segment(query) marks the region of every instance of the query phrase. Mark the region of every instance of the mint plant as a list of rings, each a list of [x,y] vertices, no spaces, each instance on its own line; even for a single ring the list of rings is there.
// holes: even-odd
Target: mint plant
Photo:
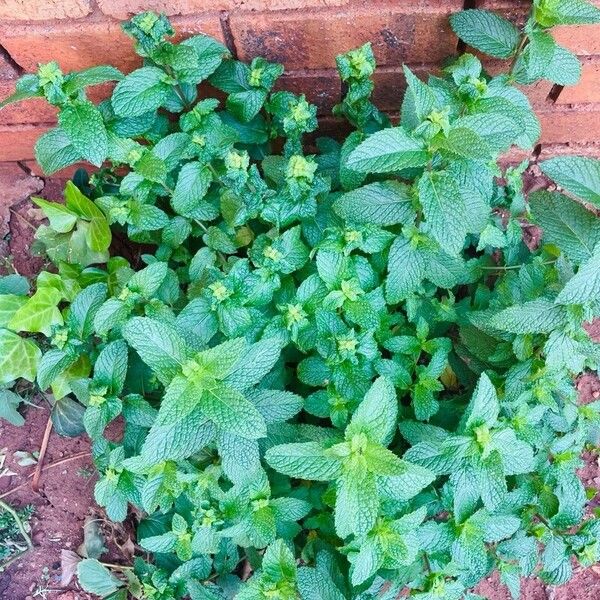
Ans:
[[[139,555],[132,570],[112,571],[95,559],[82,560],[77,571],[82,587],[104,598],[287,600],[395,599],[402,592],[417,600],[477,600],[472,588],[496,569],[514,598],[519,598],[521,577],[538,576],[551,586],[569,581],[575,562],[586,567],[600,560],[600,522],[585,507],[596,491],[586,490],[577,476],[584,450],[598,435],[600,403],[580,403],[574,381],[585,370],[598,370],[600,353],[584,326],[600,314],[600,221],[587,207],[600,206],[600,162],[584,157],[558,157],[539,165],[561,190],[524,194],[522,176],[529,163],[502,169],[498,158],[514,146],[530,151],[540,138],[540,124],[520,86],[545,79],[564,86],[579,78],[579,61],[551,37],[552,26],[600,22],[600,11],[584,0],[536,0],[522,30],[493,12],[472,9],[451,16],[453,30],[472,48],[507,62],[506,72],[492,77],[474,53],[453,57],[438,76],[422,81],[405,67],[407,89],[396,125],[371,102],[375,61],[369,44],[338,57],[337,66],[348,92],[333,111],[355,129],[344,141],[321,137],[310,150],[303,137],[317,129],[316,110],[304,97],[272,89],[283,68],[257,57],[248,65],[232,58],[223,44],[202,35],[173,44],[167,18],[145,12],[124,25],[145,65],[126,76],[109,66],[64,75],[53,62],[19,80],[16,94],[3,103],[41,96],[59,108],[59,124],[37,141],[37,160],[48,174],[84,159],[99,168],[89,177],[80,173],[66,186],[64,203],[35,200],[49,220],[36,234],[38,248],[56,267],[38,276],[31,294],[26,280],[15,275],[0,279],[0,381],[14,417],[19,396],[7,388],[26,379],[54,403],[55,422],[64,433],[88,433],[99,474],[94,496],[112,520],[122,521],[135,506]],[[88,86],[115,80],[112,97],[96,106],[86,96]],[[130,240],[131,257],[119,256],[112,236]],[[104,429],[122,416],[122,437],[116,442]],[[531,243],[523,233],[534,224],[542,230],[540,243]],[[207,82],[225,94],[221,102],[197,85]]]

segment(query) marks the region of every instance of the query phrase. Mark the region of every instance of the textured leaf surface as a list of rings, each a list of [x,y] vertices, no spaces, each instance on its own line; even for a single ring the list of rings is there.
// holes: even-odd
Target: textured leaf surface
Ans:
[[[498,58],[508,58],[515,53],[519,40],[519,31],[510,21],[491,11],[474,9],[454,13],[450,19],[451,25],[456,35],[471,46],[485,53]]]
[[[352,169],[359,172],[387,173],[407,168],[424,166],[428,160],[428,155],[421,141],[414,138],[401,127],[394,127],[374,133],[358,146],[349,156],[347,166]]]

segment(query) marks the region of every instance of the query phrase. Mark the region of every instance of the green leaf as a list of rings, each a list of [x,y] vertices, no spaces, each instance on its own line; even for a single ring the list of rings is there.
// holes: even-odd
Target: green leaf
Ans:
[[[283,340],[279,338],[266,338],[247,347],[241,357],[237,360],[224,380],[224,383],[231,387],[242,391],[260,382],[274,366],[281,354],[284,344]]]
[[[597,300],[600,290],[600,252],[597,251],[591,258],[581,265],[576,275],[569,280],[556,299],[557,304],[583,304],[587,302]]]
[[[490,324],[494,327],[502,331],[525,334],[528,333],[549,333],[554,330],[563,327],[565,323],[565,314],[561,307],[555,305],[552,301],[541,298],[539,299],[530,301],[523,304],[511,306],[501,311],[492,317]]]
[[[398,402],[393,384],[390,380],[384,377],[379,377],[372,385],[354,413],[350,423],[351,431],[360,431],[364,433],[373,441],[387,446],[391,441],[396,428],[396,422],[398,410]]]
[[[592,24],[600,22],[600,9],[593,5],[592,3],[585,0],[543,0],[535,8],[534,14],[536,21],[544,27],[552,27],[556,25],[567,25]]]
[[[102,116],[98,109],[89,101],[74,103],[63,108],[59,114],[59,125],[70,140],[76,152],[82,157],[99,168],[107,157],[108,151],[108,137]]]
[[[194,217],[195,213],[206,194],[212,181],[212,175],[208,167],[198,162],[189,162],[183,166],[179,174],[174,192],[171,201],[172,206],[176,213],[186,216]]]
[[[89,86],[97,85],[111,81],[120,81],[125,77],[116,67],[106,65],[87,68],[78,72],[71,73],[68,82],[65,83],[64,89],[67,94],[79,91]]]
[[[408,168],[425,166],[429,160],[429,156],[422,141],[413,137],[399,126],[382,130],[371,135],[354,150],[348,158],[347,166],[355,171],[367,173],[387,173]]]
[[[68,396],[65,396],[55,402],[52,408],[51,416],[54,429],[60,435],[67,437],[76,437],[84,433],[85,429],[83,423],[85,408],[80,404]]]
[[[496,391],[492,383],[487,375],[483,373],[478,382],[468,407],[465,413],[467,417],[465,425],[465,430],[471,430],[478,426],[484,425],[491,427],[495,425],[499,415],[500,407]]]
[[[341,196],[334,202],[333,207],[336,213],[349,221],[357,223],[381,225],[408,224],[414,221],[415,213],[409,193],[409,188],[404,184],[393,181],[372,183],[346,193]]]
[[[59,127],[56,127],[43,134],[37,141],[35,145],[35,156],[36,160],[46,175],[50,175],[64,168],[73,164],[82,159],[82,155],[77,151],[71,140],[65,131]]]
[[[89,286],[82,291],[76,296],[71,304],[66,320],[67,325],[72,332],[81,340],[86,341],[92,333],[94,328],[94,319],[100,307],[105,301],[107,293],[107,286],[103,283],[97,283]]]
[[[442,172],[427,172],[421,178],[418,185],[419,197],[426,220],[426,230],[440,245],[443,249],[452,254],[457,254],[463,247],[467,231],[467,220],[466,207],[458,185],[455,180],[450,174]]]
[[[10,390],[4,389],[0,389],[0,418],[15,426],[21,426],[25,423],[25,419],[17,410],[22,400],[21,396]]]
[[[39,332],[49,337],[54,326],[63,324],[63,318],[60,311],[57,306],[62,299],[62,293],[54,287],[42,287],[36,291],[34,295],[22,306],[18,309],[9,322],[9,328],[15,331]]]
[[[279,445],[269,449],[264,456],[271,467],[280,472],[294,478],[322,481],[327,481],[337,478],[341,472],[341,463],[335,458],[328,456],[324,448],[316,442],[296,443]]]
[[[585,201],[600,207],[600,160],[584,157],[570,156],[556,157],[540,163],[540,167],[546,175],[567,191]]]
[[[256,439],[266,436],[266,425],[262,416],[251,402],[240,392],[225,385],[218,385],[205,391],[200,399],[199,408],[220,428],[248,439]]]
[[[25,296],[21,296],[10,294],[2,294],[0,297],[0,328],[6,328],[12,317],[29,299]]]
[[[421,252],[406,238],[399,236],[395,240],[391,246],[388,261],[388,275],[385,286],[385,294],[387,302],[391,304],[396,304],[405,298],[413,292],[417,290],[425,276],[426,272],[426,262]]]
[[[124,583],[117,578],[105,567],[96,559],[82,559],[77,566],[77,574],[81,587],[86,591],[104,598],[117,591]]]
[[[117,84],[112,96],[111,101],[115,114],[121,117],[136,117],[158,109],[165,101],[170,88],[165,82],[165,73],[157,67],[147,66],[133,71]]]
[[[571,260],[578,264],[592,257],[594,249],[600,240],[600,222],[594,214],[575,201],[557,192],[539,191],[529,195],[529,205],[534,221],[542,228],[544,242],[556,246]]]
[[[41,208],[45,216],[49,219],[51,228],[60,233],[65,233],[71,231],[77,222],[77,214],[74,213],[65,206],[61,204],[47,201],[41,198],[32,197],[31,199],[35,204]]]
[[[167,383],[180,372],[187,358],[188,352],[184,341],[172,327],[164,323],[145,317],[133,317],[123,328],[123,337],[138,353],[142,359],[156,374],[163,383]]]
[[[452,28],[458,37],[471,46],[493,57],[506,59],[514,55],[519,43],[519,31],[510,21],[491,11],[478,9],[470,9],[457,12],[450,16],[450,21]]]
[[[29,381],[33,382],[36,376],[38,363],[41,357],[41,351],[33,341],[25,339],[14,333],[5,329],[0,329],[0,386],[9,383],[21,377]]]
[[[345,538],[352,534],[359,536],[367,534],[374,525],[379,511],[379,500],[375,476],[370,473],[358,473],[354,471],[345,472],[338,482],[336,494],[335,515],[335,529],[339,537]]]

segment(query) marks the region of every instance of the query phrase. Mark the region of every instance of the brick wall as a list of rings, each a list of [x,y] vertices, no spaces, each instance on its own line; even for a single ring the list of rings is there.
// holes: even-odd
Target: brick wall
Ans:
[[[164,11],[170,16],[180,37],[203,31],[225,42],[235,56],[246,60],[258,55],[286,64],[286,73],[279,86],[306,93],[309,100],[318,104],[325,128],[335,131],[337,125],[328,114],[340,97],[341,89],[334,68],[336,54],[371,40],[378,61],[376,101],[379,107],[390,112],[397,112],[404,87],[401,65],[406,63],[423,77],[436,70],[444,57],[456,51],[457,41],[448,24],[448,15],[466,5],[464,0],[1,0],[0,5],[0,99],[11,93],[20,74],[36,70],[38,63],[56,60],[65,71],[103,63],[113,64],[128,72],[140,64],[127,37],[121,31],[119,22],[142,10]],[[526,91],[540,114],[543,127],[541,152],[546,155],[563,152],[567,143],[580,151],[600,156],[600,25],[562,28],[556,32],[557,38],[581,57],[584,64],[582,81],[575,87],[551,90],[550,83],[540,84]],[[55,110],[38,100],[9,107],[0,112],[0,161],[17,161],[33,168],[33,146],[37,137],[55,122]],[[467,5],[498,10],[511,18],[523,20],[531,0],[466,0]],[[110,86],[93,90],[97,100],[110,94]],[[490,71],[502,66],[490,63]]]

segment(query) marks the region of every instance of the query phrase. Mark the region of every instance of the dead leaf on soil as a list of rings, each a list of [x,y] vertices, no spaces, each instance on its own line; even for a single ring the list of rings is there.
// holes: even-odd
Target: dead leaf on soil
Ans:
[[[105,539],[102,533],[99,519],[87,516],[83,525],[84,539],[83,543],[78,549],[79,554],[88,558],[100,559],[101,555],[108,551],[105,545]]]
[[[61,587],[67,587],[70,583],[75,575],[77,570],[77,566],[82,559],[76,552],[70,550],[62,549],[61,552],[61,576],[60,583]]]

